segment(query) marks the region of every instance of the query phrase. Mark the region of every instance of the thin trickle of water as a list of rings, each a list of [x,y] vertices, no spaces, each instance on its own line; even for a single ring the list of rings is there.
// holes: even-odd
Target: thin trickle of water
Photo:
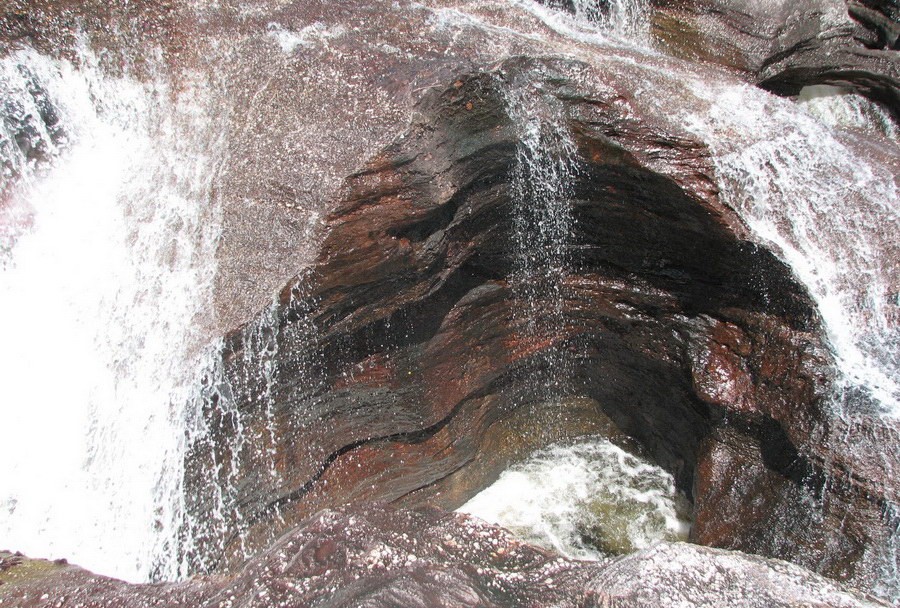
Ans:
[[[282,521],[277,497],[286,492],[281,459],[286,456],[286,449],[301,450],[304,446],[289,447],[290,428],[294,431],[307,424],[317,424],[314,407],[294,396],[289,409],[278,391],[285,375],[294,383],[309,390],[316,386],[311,374],[315,329],[308,315],[314,304],[305,294],[306,278],[299,277],[286,305],[275,299],[266,310],[241,330],[236,349],[223,341],[218,344],[201,383],[202,388],[188,409],[191,414],[187,423],[188,456],[186,474],[187,504],[181,524],[180,559],[190,573],[214,571],[226,553],[249,558],[259,549],[259,537],[250,538],[254,516],[271,509],[266,515]],[[274,535],[280,533],[276,526],[270,526],[267,533]],[[310,230],[319,219],[312,215],[309,226]]]
[[[511,285],[526,334],[525,339],[539,341],[559,336],[564,322],[563,308],[564,304],[563,279],[569,272],[571,262],[570,253],[574,221],[572,210],[573,187],[578,170],[575,144],[567,128],[560,104],[554,104],[552,98],[526,84],[514,84],[506,89],[506,105],[511,118],[519,130],[520,139],[516,153],[516,161],[511,179],[511,191],[513,199],[513,238],[514,246]],[[561,398],[568,377],[562,357],[550,353],[544,369],[547,376],[538,382],[544,399]]]
[[[199,384],[201,388],[194,396],[189,407],[185,430],[189,452],[187,461],[203,473],[186,494],[178,549],[180,566],[188,573],[212,569],[212,565],[204,563],[198,564],[197,555],[208,555],[221,547],[234,529],[244,530],[242,510],[234,508],[239,491],[237,484],[242,477],[239,456],[246,446],[243,415],[237,406],[233,388],[224,370],[222,354],[225,350],[224,340],[213,347],[209,365]],[[239,541],[243,546],[244,538],[240,537]],[[196,515],[202,511],[202,518]]]
[[[143,83],[103,76],[93,55],[83,52],[79,68],[26,50],[3,58],[0,79],[6,105],[0,142],[5,181],[2,211],[6,257],[0,280],[0,307],[8,347],[0,355],[4,389],[0,441],[4,446],[4,474],[0,479],[0,536],[4,543],[37,557],[65,557],[97,571],[134,581],[176,576],[177,567],[159,556],[172,555],[181,512],[180,483],[184,447],[182,425],[211,289],[219,221],[209,193],[217,159],[209,155],[214,139],[201,90],[186,80],[177,101],[164,82]]]
[[[889,535],[883,546],[868,547],[865,559],[881,565],[881,576],[875,583],[872,590],[877,596],[890,599],[895,605],[900,601],[900,506],[890,501],[886,501],[882,514],[883,522],[889,530]]]

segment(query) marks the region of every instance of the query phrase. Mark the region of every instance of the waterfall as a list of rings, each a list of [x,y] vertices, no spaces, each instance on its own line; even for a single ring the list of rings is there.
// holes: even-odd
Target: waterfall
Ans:
[[[715,85],[694,80],[693,89],[702,110],[683,114],[683,122],[706,141],[713,152],[725,203],[737,211],[760,242],[775,250],[789,265],[814,296],[836,355],[846,394],[869,394],[886,413],[900,414],[900,325],[898,321],[900,274],[896,261],[900,255],[896,235],[900,233],[897,177],[887,157],[878,163],[879,147],[896,152],[896,143],[874,133],[864,138],[831,125],[790,102],[745,85]]]
[[[328,429],[327,407],[318,403],[312,342],[317,339],[310,303],[297,291],[296,311],[279,299],[240,330],[214,344],[213,281],[223,218],[215,187],[227,148],[219,99],[201,74],[110,77],[91,52],[82,47],[75,62],[21,50],[0,58],[0,313],[5,322],[1,440],[5,467],[0,478],[0,546],[38,557],[63,557],[100,573],[135,581],[174,579],[215,568],[223,551],[250,557],[273,531],[250,530],[260,512],[288,518],[278,507],[307,496],[284,475],[312,462],[309,488],[337,456],[294,444],[288,457],[277,446]],[[780,257],[808,289],[819,310],[837,361],[834,414],[842,416],[900,416],[900,295],[897,127],[880,106],[838,88],[808,88],[795,100],[779,98],[724,74],[664,58],[648,46],[647,0],[452,3],[433,10],[415,1],[409,10],[430,12],[427,25],[408,22],[417,38],[408,50],[391,46],[396,62],[379,91],[393,118],[422,98],[419,83],[440,89],[449,74],[471,69],[496,74],[496,58],[533,52],[604,70],[612,111],[660,120],[660,131],[703,140],[715,169],[722,203],[735,211],[752,239]],[[532,75],[504,84],[506,111],[517,131],[518,146],[509,178],[512,252],[509,276],[518,341],[545,353],[521,365],[535,390],[525,398],[553,405],[575,391],[566,349],[553,341],[565,335],[566,279],[571,270],[574,182],[581,175],[563,91],[548,91],[553,79]],[[555,446],[518,465],[467,510],[484,514],[496,505],[496,494],[536,499],[505,524],[512,526],[539,511],[541,523],[571,493],[578,504],[551,534],[550,545],[577,557],[597,556],[581,546],[577,519],[598,485],[626,506],[644,491],[666,525],[640,530],[628,541],[637,548],[656,538],[684,537],[673,477],[602,440],[599,445]],[[285,9],[278,22],[254,19],[259,6],[240,13],[240,35],[296,55],[282,70],[320,69],[320,55],[307,67],[301,51],[314,44],[335,45],[335,57],[352,64],[357,22],[290,29],[305,15]],[[872,588],[884,596],[898,598],[898,507],[885,499],[882,516],[895,533],[862,559],[883,565],[884,575]],[[360,134],[379,111],[348,87]],[[265,84],[255,94],[263,98],[284,71],[255,80],[243,73],[230,85]],[[572,477],[576,483],[540,497],[534,487],[547,478]],[[460,46],[424,50],[427,26]],[[484,49],[465,49],[466,28],[483,28]],[[647,156],[650,171],[667,163],[663,148],[636,151]],[[242,57],[236,44],[234,56],[254,60],[246,70],[268,69],[267,55]],[[305,145],[307,123],[288,134]],[[676,140],[650,144],[678,147]]]
[[[647,7],[645,0],[572,0],[572,4],[575,10],[576,19],[595,24],[601,29],[622,34],[634,34],[643,31],[646,22],[644,15]]]
[[[646,16],[649,9],[647,0],[510,0],[525,10],[534,14],[546,25],[555,31],[573,40],[603,44],[613,41],[619,44],[646,46],[650,44],[649,33],[649,22]]]
[[[103,75],[96,57],[83,49],[78,66],[29,51],[14,52],[0,63],[0,95],[5,101],[0,145],[5,181],[1,223],[4,227],[3,267],[0,276],[0,310],[5,326],[6,345],[0,357],[4,380],[0,442],[4,447],[4,472],[0,479],[0,538],[5,546],[48,558],[64,557],[99,572],[135,581],[179,576],[179,565],[170,561],[183,506],[180,489],[184,416],[208,320],[219,219],[209,195],[217,145],[205,107],[207,100],[201,87],[186,77],[177,96],[163,78],[144,81]]]
[[[577,171],[575,143],[568,132],[560,104],[553,104],[548,94],[536,89],[534,83],[511,83],[506,90],[507,111],[520,132],[511,184],[511,192],[513,199],[513,237],[514,245],[511,284],[528,339],[540,341],[559,335],[563,322],[564,295],[562,282],[569,271],[571,242],[573,230],[572,200],[574,181]],[[545,399],[562,398],[568,377],[563,359],[557,352],[545,363],[543,373],[547,376],[536,383]]]
[[[885,129],[880,108],[854,98],[822,99],[813,107],[801,97],[799,105],[745,85],[716,85],[692,80],[691,85],[701,111],[683,114],[682,121],[710,145],[724,202],[737,211],[757,240],[779,254],[814,298],[836,359],[838,381],[831,396],[832,415],[852,422],[868,416],[894,418],[900,415],[900,268],[896,263],[900,256],[900,215],[897,172],[891,165],[898,149],[891,128]],[[867,548],[865,561],[880,571],[873,586],[882,597],[900,599],[897,543],[896,506],[887,501],[883,518],[890,532],[884,543]],[[895,455],[897,445],[859,446],[838,443],[829,447],[836,452],[851,451],[861,447]]]

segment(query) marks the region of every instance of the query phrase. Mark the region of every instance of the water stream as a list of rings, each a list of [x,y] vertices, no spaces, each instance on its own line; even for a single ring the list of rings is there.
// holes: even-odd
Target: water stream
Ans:
[[[210,193],[216,151],[201,91],[187,86],[176,101],[164,80],[146,83],[102,76],[91,53],[83,52],[81,67],[25,51],[4,58],[0,67],[0,95],[6,102],[2,151],[7,178],[17,177],[3,211],[8,243],[0,275],[0,312],[8,345],[0,355],[4,389],[0,443],[4,448],[4,470],[0,482],[0,538],[3,545],[37,556],[66,557],[86,567],[134,581],[178,576],[177,564],[158,564],[158,556],[171,553],[179,520],[184,407],[195,379],[193,370],[202,352],[201,334],[209,311],[218,221]]]
[[[0,351],[4,390],[0,444],[4,446],[4,469],[0,481],[0,546],[42,557],[64,557],[89,569],[134,581],[180,578],[189,574],[184,556],[196,530],[212,535],[226,528],[236,494],[236,460],[213,462],[209,480],[222,520],[187,524],[181,481],[186,437],[199,442],[205,432],[195,411],[218,390],[227,410],[230,387],[215,364],[221,345],[206,345],[222,213],[213,192],[223,146],[210,94],[199,79],[180,83],[177,95],[163,75],[143,81],[103,76],[92,53],[83,50],[80,66],[22,50],[0,60],[0,171],[0,310],[7,347]],[[723,197],[757,239],[786,261],[816,300],[839,364],[838,408],[861,407],[841,395],[865,393],[867,406],[889,416],[900,414],[900,212],[897,185],[897,130],[878,106],[836,90],[807,90],[798,102],[774,97],[749,85],[710,81],[653,67],[653,50],[646,47],[648,85],[636,94],[704,140],[712,152]],[[657,538],[682,538],[685,524],[666,474],[602,441],[582,447],[555,447],[516,467],[465,507],[576,557],[593,556],[575,522],[585,512],[553,501],[569,495],[582,507],[593,492],[618,493],[617,479],[629,478],[625,500],[654,505],[656,515],[637,515],[652,523],[627,536],[633,549]],[[562,284],[573,221],[569,206],[571,182],[577,172],[574,146],[557,107],[521,83],[510,83],[507,105],[521,132],[512,184],[516,202],[513,283],[527,330],[535,340],[561,320]],[[620,44],[632,50],[649,46],[642,2],[573,2],[574,14],[527,0],[509,0],[576,44]],[[249,435],[237,431],[229,451],[237,455],[251,444],[261,451],[262,472],[274,487],[279,483],[274,451],[277,413],[270,394],[276,382],[274,319],[264,316],[245,332],[258,373],[243,383],[257,388],[266,423]],[[554,399],[565,393],[565,361],[550,361],[541,399]],[[652,77],[680,81],[678,104],[654,90]],[[268,33],[287,49],[306,44],[274,26]],[[574,478],[574,485],[558,490],[534,482],[549,476]],[[897,593],[897,571],[885,573],[883,594]],[[886,568],[897,563],[896,535],[885,549]],[[578,517],[547,516],[556,508]],[[516,498],[500,507],[496,494]]]
[[[511,284],[517,307],[514,313],[521,317],[524,333],[523,340],[543,341],[559,335],[563,322],[563,280],[570,271],[573,226],[572,203],[572,189],[577,171],[576,148],[563,116],[561,104],[551,102],[550,97],[535,88],[535,82],[506,83],[506,106],[511,118],[521,131],[511,183],[513,202],[513,237],[514,245]],[[565,358],[553,348],[545,355],[547,359],[540,367],[536,398],[545,401],[558,400],[564,396],[569,375],[565,368]]]

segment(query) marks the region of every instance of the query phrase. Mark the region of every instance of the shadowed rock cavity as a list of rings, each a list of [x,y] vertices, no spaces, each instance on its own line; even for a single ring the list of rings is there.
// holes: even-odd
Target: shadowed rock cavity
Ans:
[[[208,399],[187,459],[188,509],[195,523],[188,557],[198,570],[229,569],[320,508],[383,501],[406,507],[429,503],[453,510],[492,481],[508,464],[553,441],[593,434],[625,434],[668,471],[696,505],[694,540],[794,559],[823,573],[864,584],[874,574],[858,561],[868,546],[888,533],[878,518],[885,497],[860,480],[829,469],[822,447],[808,440],[827,418],[820,405],[831,369],[813,306],[785,267],[766,250],[738,237],[741,229],[717,200],[705,148],[650,117],[629,116],[616,92],[573,76],[587,69],[575,61],[513,59],[492,70],[462,75],[419,105],[420,121],[344,185],[343,201],[329,218],[329,232],[313,271],[290,282],[270,309],[226,338],[222,366],[207,378]],[[523,144],[522,107],[529,124],[558,124],[556,135],[574,145],[563,272],[551,280],[540,264],[522,267],[537,225],[522,227],[515,178]],[[827,520],[835,525],[820,535],[803,533]],[[838,544],[819,541],[849,529]],[[777,540],[784,530],[793,530],[790,546]]]

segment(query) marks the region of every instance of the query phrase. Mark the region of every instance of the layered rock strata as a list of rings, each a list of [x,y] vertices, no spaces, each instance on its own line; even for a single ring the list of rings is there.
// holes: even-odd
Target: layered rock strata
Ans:
[[[280,299],[255,322],[227,337],[222,368],[210,377],[204,429],[189,458],[190,512],[213,525],[195,532],[194,559],[200,568],[235,567],[245,554],[265,547],[277,534],[323,507],[384,500],[404,507],[426,503],[454,509],[492,480],[512,461],[549,442],[591,434],[625,435],[670,473],[696,506],[694,540],[794,560],[831,576],[865,586],[876,580],[882,562],[863,558],[894,532],[883,512],[895,498],[876,473],[845,470],[820,437],[843,426],[824,410],[831,366],[813,305],[786,268],[769,252],[744,238],[740,223],[718,202],[705,146],[669,123],[635,114],[641,104],[597,69],[570,59],[511,59],[491,70],[461,75],[423,100],[413,127],[346,182],[343,199],[330,216],[321,254],[310,272],[284,286]],[[522,299],[514,176],[524,140],[513,105],[524,98],[509,91],[525,92],[574,144],[570,234],[564,244],[567,266],[548,288],[537,266],[525,281],[538,286]],[[214,500],[214,487],[231,489],[225,500]]]

